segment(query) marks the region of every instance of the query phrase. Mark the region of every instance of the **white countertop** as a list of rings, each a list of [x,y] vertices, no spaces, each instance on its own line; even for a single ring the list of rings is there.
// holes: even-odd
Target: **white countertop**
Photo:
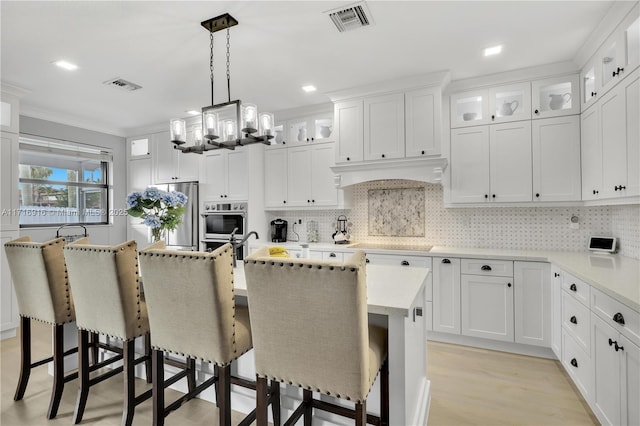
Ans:
[[[405,268],[398,266],[367,265],[367,284],[368,312],[376,314],[409,316],[410,310],[424,286],[430,270],[426,268]],[[243,264],[239,264],[234,270],[234,291],[236,295],[247,296],[246,282]]]

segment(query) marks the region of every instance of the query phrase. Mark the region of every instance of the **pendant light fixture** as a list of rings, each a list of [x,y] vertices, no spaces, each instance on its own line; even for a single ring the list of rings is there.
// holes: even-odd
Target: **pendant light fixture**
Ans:
[[[257,143],[270,144],[269,140],[274,138],[274,117],[272,113],[264,112],[259,113],[256,105],[235,100],[231,101],[230,90],[230,28],[238,24],[237,20],[227,13],[200,23],[210,33],[210,67],[211,105],[202,108],[202,125],[194,125],[192,129],[195,145],[187,147],[182,146],[187,142],[186,123],[184,119],[174,119],[170,121],[171,142],[174,144],[174,148],[186,153],[196,153],[201,154],[205,151],[222,148],[233,149],[237,146],[242,146]],[[214,104],[214,88],[213,37],[214,33],[226,29],[226,55],[227,89],[228,99],[226,103]]]

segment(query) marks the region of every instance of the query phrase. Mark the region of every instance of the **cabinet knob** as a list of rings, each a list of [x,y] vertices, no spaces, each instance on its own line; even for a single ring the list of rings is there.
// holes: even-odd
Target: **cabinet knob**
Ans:
[[[536,198],[539,198],[541,196],[539,195],[541,194],[537,193],[535,194]]]
[[[617,186],[614,186],[614,191],[618,191],[619,190],[619,186],[615,185]]]
[[[365,261],[366,263],[370,263],[370,259],[367,258]]]
[[[382,154],[381,157],[384,158],[385,158],[385,154]]]
[[[310,203],[312,201],[308,199],[307,202]]]
[[[451,263],[450,259],[445,259],[447,258],[443,259],[442,259],[441,263],[445,264],[449,264]]]
[[[482,271],[490,271],[492,270],[491,266],[487,265],[483,265],[481,268]]]
[[[421,154],[424,155],[425,153],[424,149],[423,151],[422,149]]]
[[[577,324],[577,320],[576,316],[573,316],[570,318],[570,322],[574,324]]]
[[[570,290],[574,292],[577,292],[577,287],[575,283],[572,283],[570,286]]]
[[[315,201],[316,200],[312,199],[312,203],[315,203]]]
[[[492,194],[492,198],[496,198],[496,194]]]
[[[620,345],[619,346],[617,342],[615,342],[614,347],[616,352],[620,351],[618,350],[623,351],[624,349],[624,347]]]
[[[285,145],[286,143],[286,141],[282,141],[282,144]]]
[[[608,340],[609,347],[610,346],[612,346],[614,342],[610,337]]]
[[[598,192],[594,189],[593,192],[594,195]]]
[[[484,197],[486,200],[488,198],[488,194],[485,194]]]
[[[513,286],[511,285],[513,284],[509,283],[507,285],[509,288]]]
[[[573,358],[570,362],[570,363],[572,366],[577,368],[578,367],[578,363],[576,359],[577,358]]]
[[[402,266],[410,266],[410,263],[408,261],[404,260],[401,263]]]
[[[533,112],[537,115],[539,114],[539,110],[537,109]]]
[[[491,118],[493,120],[495,120],[495,115],[492,115]]]
[[[285,201],[284,199],[283,204],[286,204],[286,200]]]
[[[350,157],[347,157],[346,160],[349,161],[350,161]]]
[[[329,254],[329,257],[335,258],[336,256],[336,254],[332,252],[332,253]]]
[[[312,141],[316,140],[312,137],[311,140]]]
[[[558,273],[554,272],[554,277],[558,277],[561,275]]]
[[[622,313],[618,312],[612,317],[613,321],[621,325],[625,325],[625,322],[624,317]]]
[[[309,142],[310,140],[310,138],[306,138],[306,142]]]

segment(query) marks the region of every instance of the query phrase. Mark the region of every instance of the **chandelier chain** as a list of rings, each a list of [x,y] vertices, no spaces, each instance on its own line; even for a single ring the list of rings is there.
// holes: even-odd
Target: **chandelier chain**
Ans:
[[[230,90],[230,32],[228,27],[227,26],[226,48],[226,63],[227,79],[228,99],[229,103],[231,101]]]
[[[213,59],[214,55],[213,38],[213,32],[210,32],[210,72],[211,94],[211,105],[214,105],[214,64]]]

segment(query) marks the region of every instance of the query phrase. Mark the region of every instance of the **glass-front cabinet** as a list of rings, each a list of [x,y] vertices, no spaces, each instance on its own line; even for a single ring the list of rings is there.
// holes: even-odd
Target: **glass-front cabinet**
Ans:
[[[489,104],[489,90],[478,90],[476,91],[465,92],[452,95],[450,99],[451,101],[450,107],[451,113],[451,127],[454,128],[486,124],[490,123]]]
[[[320,114],[312,116],[289,120],[287,123],[287,132],[286,136],[290,145],[302,145],[314,142],[324,142],[333,141],[333,115],[331,111],[324,114]]]
[[[493,88],[489,90],[489,104],[490,122],[495,123],[531,119],[531,91],[530,82],[517,84],[504,86]]]
[[[581,93],[582,106],[581,110],[583,111],[591,105],[597,99],[598,91],[600,90],[599,77],[599,69],[596,65],[596,60],[591,60],[584,68],[580,75]]]
[[[640,65],[640,18],[637,13],[639,8],[636,4],[636,6],[620,25],[617,30],[606,40],[596,55],[601,62],[601,76],[600,80],[601,88],[603,93],[614,86],[627,75]]]
[[[532,82],[532,118],[543,118],[560,116],[580,113],[580,108],[579,75],[572,75],[539,80]]]

